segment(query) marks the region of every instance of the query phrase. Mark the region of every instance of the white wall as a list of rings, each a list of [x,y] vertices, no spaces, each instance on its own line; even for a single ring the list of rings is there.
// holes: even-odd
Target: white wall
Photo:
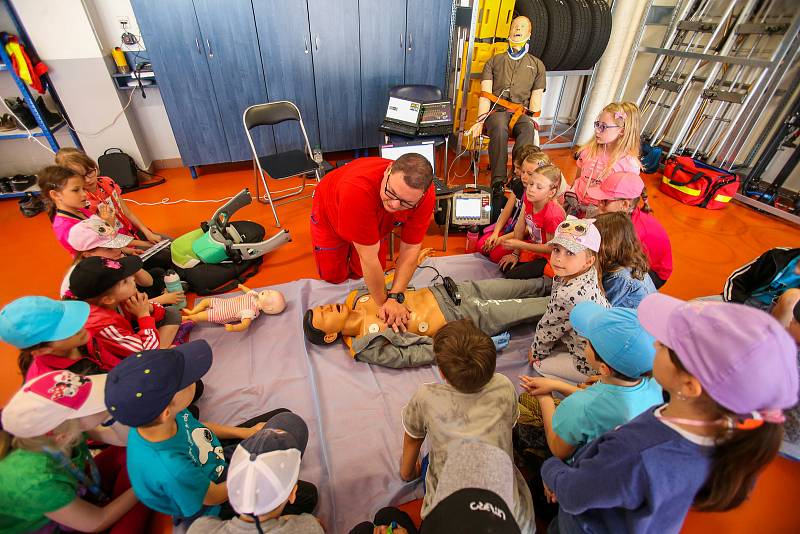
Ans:
[[[150,166],[151,159],[137,133],[138,127],[132,110],[123,110],[130,94],[120,94],[110,76],[111,68],[101,50],[101,46],[81,0],[13,0],[13,4],[33,45],[43,62],[48,66],[50,77],[87,153],[95,158],[108,147],[119,147],[131,155],[141,167]],[[38,154],[33,155],[29,140],[0,142],[0,172],[35,172],[39,167],[52,162],[52,155],[37,146]],[[65,145],[71,145],[65,131],[56,138]],[[3,75],[8,83],[10,75]],[[29,168],[20,169],[23,164]]]
[[[109,55],[115,46],[127,51],[146,50],[130,0],[84,0],[99,39],[100,46],[104,55]],[[132,102],[131,109],[141,131],[142,141],[153,160],[166,160],[180,158],[179,152],[158,87],[146,88],[147,98],[143,99],[137,94]],[[126,30],[138,36],[140,41],[137,45],[127,46],[121,42],[122,29],[119,21],[119,17],[127,17]]]

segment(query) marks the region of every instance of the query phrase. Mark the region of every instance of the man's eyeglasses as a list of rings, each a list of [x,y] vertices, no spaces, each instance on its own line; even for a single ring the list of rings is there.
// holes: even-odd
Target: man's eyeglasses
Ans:
[[[604,123],[598,122],[600,121],[596,121],[593,123],[594,127],[599,133],[603,133],[608,129],[621,128],[621,126],[612,125],[608,125]]]
[[[389,186],[389,180],[387,177],[385,184],[384,193],[389,199],[399,201],[401,207],[407,209],[412,209],[416,207],[424,196],[425,195],[424,191],[420,198],[413,202],[410,202],[399,197]]]
[[[83,175],[84,180],[86,178],[87,178],[92,175],[96,175],[98,171],[98,170],[96,167],[91,169]]]

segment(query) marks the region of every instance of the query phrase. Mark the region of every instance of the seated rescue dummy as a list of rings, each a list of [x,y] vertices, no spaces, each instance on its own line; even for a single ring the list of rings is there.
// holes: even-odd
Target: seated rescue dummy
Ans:
[[[377,305],[365,289],[355,290],[349,294],[344,304],[328,304],[315,307],[306,311],[303,323],[304,333],[309,342],[318,345],[333,344],[340,335],[354,358],[360,361],[394,368],[415,367],[433,363],[433,337],[447,322],[469,318],[486,334],[493,336],[522,323],[538,321],[547,308],[552,280],[547,277],[529,280],[496,279],[456,282],[455,287],[461,302],[454,301],[443,283],[424,288],[406,290],[404,303],[411,311],[407,332],[395,332],[379,319]]]
[[[286,307],[284,296],[278,291],[269,289],[261,291],[254,291],[239,283],[238,288],[245,294],[231,298],[204,298],[191,309],[183,309],[184,320],[191,320],[197,322],[212,322],[225,325],[225,329],[229,332],[240,332],[246,330],[250,324],[261,312],[271,315],[281,313]]]

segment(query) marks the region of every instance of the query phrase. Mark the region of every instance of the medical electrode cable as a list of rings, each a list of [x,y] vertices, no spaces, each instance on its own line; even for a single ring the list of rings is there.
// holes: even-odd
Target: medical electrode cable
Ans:
[[[475,122],[476,125],[479,122],[484,122],[498,104],[498,102],[505,92],[510,90],[510,86],[509,88],[503,89],[498,97],[498,101],[495,101],[488,111],[478,116]],[[445,175],[445,181],[448,182],[452,168],[456,161],[466,153],[469,149],[465,147],[463,151],[456,156],[449,166]],[[470,129],[460,129],[458,132],[462,133],[466,136],[472,136],[468,133]],[[468,174],[466,172],[460,175],[456,173],[456,178],[462,178]],[[470,169],[474,170],[474,162],[471,163]],[[476,144],[479,140],[473,140]]]

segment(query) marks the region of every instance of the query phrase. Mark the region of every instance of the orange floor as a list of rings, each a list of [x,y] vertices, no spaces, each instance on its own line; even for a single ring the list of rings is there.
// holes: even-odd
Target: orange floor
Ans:
[[[665,293],[684,298],[719,293],[725,278],[734,269],[772,247],[782,246],[800,247],[800,233],[796,227],[739,205],[716,212],[681,205],[657,191],[658,175],[647,177],[652,207],[672,239],[675,272],[663,289]],[[53,237],[45,214],[26,220],[19,212],[15,201],[0,201],[0,251],[5,251],[5,261],[0,262],[0,306],[20,296],[36,294],[57,297],[59,284],[71,260]],[[766,469],[748,502],[735,511],[721,514],[690,514],[683,532],[692,533],[722,532],[731,534],[750,532],[773,533],[800,532],[800,463],[779,458]],[[294,241],[267,256],[261,270],[247,285],[257,287],[316,275],[309,243],[308,218],[310,199],[304,199],[277,208],[283,226],[290,230]],[[143,202],[158,202],[164,199],[219,199],[236,193],[243,187],[253,187],[252,172],[246,165],[235,168],[206,169],[197,180],[192,180],[186,168],[162,171],[168,180],[165,185],[129,194],[127,198]],[[156,231],[175,236],[193,229],[210,216],[219,204],[211,203],[182,203],[176,205],[135,207],[135,211]],[[0,348],[0,404],[4,403],[20,384],[21,379],[16,368],[16,353],[3,344]],[[275,227],[271,213],[266,206],[254,204],[237,213],[237,218],[257,221],[269,229]],[[576,165],[567,149],[550,151],[551,156],[571,180]],[[442,231],[432,223],[424,244],[442,250]],[[464,253],[465,237],[458,234],[449,236],[447,254]],[[159,521],[159,531],[166,525]]]

